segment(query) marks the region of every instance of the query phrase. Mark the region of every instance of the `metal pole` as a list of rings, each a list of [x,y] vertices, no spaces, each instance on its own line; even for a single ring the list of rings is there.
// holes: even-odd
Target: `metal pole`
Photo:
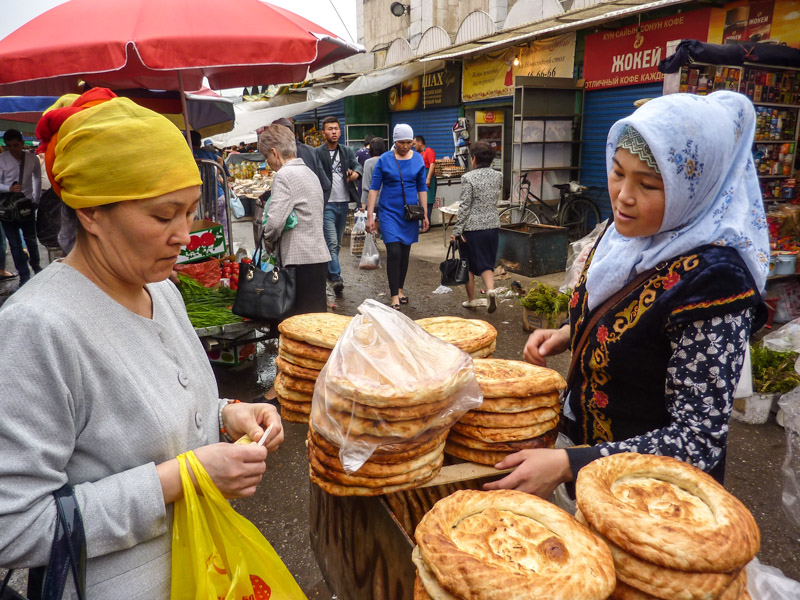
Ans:
[[[182,73],[179,69],[178,74],[179,90],[185,129],[185,136],[190,147],[192,147],[190,131],[190,127],[188,111]]]

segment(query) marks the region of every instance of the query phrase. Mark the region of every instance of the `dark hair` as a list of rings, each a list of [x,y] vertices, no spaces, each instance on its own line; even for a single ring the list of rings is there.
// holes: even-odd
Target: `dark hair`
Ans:
[[[370,156],[373,157],[379,156],[386,152],[386,143],[384,139],[379,137],[373,137],[370,144]]]
[[[371,141],[376,137],[372,134],[366,134],[364,140],[364,145],[367,146],[371,144]]]
[[[191,131],[190,132],[191,142],[193,147],[196,147],[201,146],[202,138],[201,134],[197,131],[193,130]]]
[[[332,116],[327,116],[322,122],[322,128],[324,129],[327,124],[331,124],[334,123],[338,125],[336,126],[340,126],[339,120],[336,117]]]
[[[478,168],[484,168],[489,167],[496,156],[496,153],[492,146],[486,142],[480,141],[473,144],[471,149],[474,157],[475,157]]]
[[[5,131],[3,137],[4,143],[8,144],[7,143],[15,140],[19,141],[24,142],[21,132],[15,129],[9,129]]]
[[[426,142],[424,136],[420,135],[416,135],[414,139],[424,145],[426,145]]]

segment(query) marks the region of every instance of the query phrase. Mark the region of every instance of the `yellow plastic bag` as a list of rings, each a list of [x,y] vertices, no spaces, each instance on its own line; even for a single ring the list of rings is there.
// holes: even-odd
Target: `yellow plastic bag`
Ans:
[[[171,600],[306,600],[306,597],[274,549],[253,524],[234,510],[215,485],[192,451],[178,455],[184,498],[174,503]],[[191,467],[203,496],[198,496],[186,463]]]

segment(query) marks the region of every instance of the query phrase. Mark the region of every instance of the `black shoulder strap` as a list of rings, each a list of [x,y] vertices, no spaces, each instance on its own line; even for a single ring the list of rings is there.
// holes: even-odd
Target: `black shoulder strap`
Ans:
[[[23,149],[22,158],[20,161],[20,165],[18,179],[18,183],[21,184],[23,183],[24,170],[24,166],[26,158],[27,153]]]
[[[407,206],[406,196],[403,179],[402,172],[400,165],[394,150],[391,151],[396,163],[400,180],[402,193],[404,204],[404,206]]]
[[[79,600],[86,600],[86,587],[85,576],[87,556],[85,534],[83,520],[73,490],[70,485],[66,484],[54,493],[58,517],[49,563],[47,569],[41,596],[42,600],[61,600],[69,572],[72,572]]]

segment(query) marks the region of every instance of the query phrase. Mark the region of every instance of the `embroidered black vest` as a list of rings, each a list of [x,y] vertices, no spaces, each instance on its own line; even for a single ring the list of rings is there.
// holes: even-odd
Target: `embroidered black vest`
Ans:
[[[565,420],[568,434],[576,443],[591,444],[628,439],[668,425],[670,420],[665,401],[665,386],[668,365],[672,352],[666,332],[671,326],[720,316],[752,307],[759,307],[758,320],[762,319],[763,303],[747,267],[734,249],[705,244],[689,254],[664,261],[652,277],[606,312],[592,331],[576,365],[576,372],[569,386],[569,403],[577,421]],[[586,274],[593,255],[589,258],[570,300],[570,319],[573,350],[591,316],[587,309]]]

